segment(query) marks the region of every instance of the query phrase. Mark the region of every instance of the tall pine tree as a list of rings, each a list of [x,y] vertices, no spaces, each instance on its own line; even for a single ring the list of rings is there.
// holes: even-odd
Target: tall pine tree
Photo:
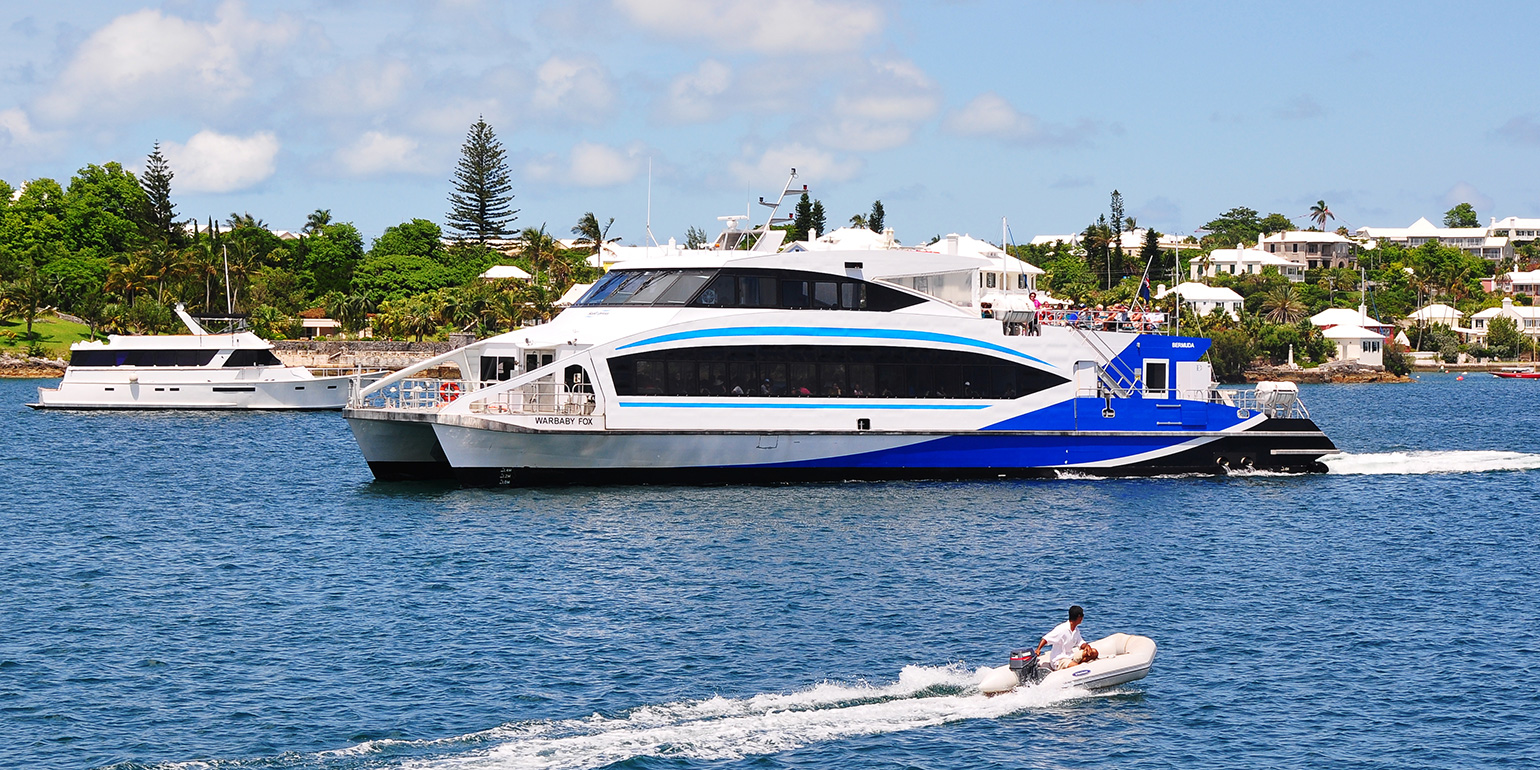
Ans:
[[[513,198],[511,177],[504,150],[490,125],[478,116],[478,121],[470,127],[454,175],[454,191],[449,197],[450,209],[446,217],[448,227],[459,232],[461,237],[484,245],[489,239],[506,237],[512,233],[510,226],[519,210],[511,208]]]
[[[791,231],[788,236],[792,242],[808,240],[809,233],[812,227],[812,204],[808,193],[804,192],[795,207]]]
[[[868,228],[874,232],[881,233],[885,227],[885,211],[882,202],[876,199],[872,205],[870,213],[866,219],[866,224]]]
[[[140,184],[146,196],[143,226],[149,237],[159,240],[170,246],[179,246],[184,236],[177,224],[174,206],[170,199],[172,179],[174,175],[162,153],[157,140],[148,159]]]
[[[827,224],[825,211],[821,200],[815,200],[812,205],[810,217],[810,231],[822,235],[827,234]]]

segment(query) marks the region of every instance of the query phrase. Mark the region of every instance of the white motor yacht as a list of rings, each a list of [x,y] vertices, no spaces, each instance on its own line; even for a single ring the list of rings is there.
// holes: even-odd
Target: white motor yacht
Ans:
[[[175,310],[191,333],[184,335],[111,335],[108,340],[72,344],[69,365],[56,388],[39,388],[39,400],[30,407],[73,409],[317,410],[338,410],[345,406],[358,375],[317,376],[305,367],[284,365],[274,353],[272,344],[250,332],[210,333],[179,305]]]

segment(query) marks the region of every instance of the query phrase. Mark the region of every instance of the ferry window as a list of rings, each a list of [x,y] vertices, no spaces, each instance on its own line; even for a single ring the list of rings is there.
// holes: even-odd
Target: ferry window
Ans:
[[[695,304],[699,306],[720,307],[731,307],[736,305],[736,281],[731,275],[717,275],[697,297]]]
[[[854,398],[1013,399],[1067,382],[1065,378],[1022,364],[972,352],[879,346],[739,346],[678,349],[611,358],[610,367],[618,395],[721,396],[786,396]]]
[[[1169,374],[1169,366],[1166,360],[1146,360],[1144,364],[1144,383],[1145,393],[1151,397],[1164,398],[1167,393]]]
[[[614,305],[624,303],[647,282],[647,280],[655,275],[657,271],[637,271],[626,274],[602,302],[605,305]]]
[[[841,291],[841,307],[848,310],[856,310],[863,309],[865,302],[865,286],[854,282],[845,282],[840,285]]]
[[[671,286],[679,276],[679,273],[670,271],[660,271],[647,277],[640,286],[624,303],[630,305],[651,305],[654,300]]]
[[[779,304],[776,290],[779,282],[773,278],[765,276],[740,276],[739,280],[739,303],[745,307],[774,307]]]
[[[609,273],[602,278],[582,297],[574,304],[581,305],[600,304],[630,273],[622,271]]]
[[[813,307],[817,309],[839,309],[839,298],[838,283],[820,281],[813,283]]]
[[[807,281],[791,280],[781,280],[782,307],[792,309],[805,308],[809,307],[809,287]]]
[[[665,290],[659,296],[655,304],[660,305],[682,305],[688,302],[696,293],[712,276],[713,272],[686,271]]]

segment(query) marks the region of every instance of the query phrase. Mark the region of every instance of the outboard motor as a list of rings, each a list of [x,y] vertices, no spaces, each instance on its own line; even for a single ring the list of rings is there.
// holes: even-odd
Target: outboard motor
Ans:
[[[1040,682],[1046,674],[1039,669],[1037,651],[1029,649],[1012,650],[1009,665],[1011,671],[1015,673],[1020,684],[1035,684]]]

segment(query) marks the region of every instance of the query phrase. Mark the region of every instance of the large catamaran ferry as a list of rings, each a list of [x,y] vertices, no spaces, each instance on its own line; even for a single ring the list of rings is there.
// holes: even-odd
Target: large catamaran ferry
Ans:
[[[360,390],[344,412],[365,458],[380,480],[452,478],[471,486],[565,484],[770,482],[832,480],[1030,477],[1070,472],[1093,475],[1220,473],[1235,469],[1318,473],[1335,446],[1310,419],[1292,383],[1262,383],[1250,390],[1218,389],[1205,356],[1209,340],[1174,335],[1158,313],[1141,317],[1018,311],[979,312],[980,276],[997,265],[981,257],[912,250],[779,251],[778,231],[766,230],[753,249],[669,250],[669,255],[617,265],[553,322],[486,339],[402,371]],[[454,364],[465,376],[455,379],[422,378],[422,371]]]

